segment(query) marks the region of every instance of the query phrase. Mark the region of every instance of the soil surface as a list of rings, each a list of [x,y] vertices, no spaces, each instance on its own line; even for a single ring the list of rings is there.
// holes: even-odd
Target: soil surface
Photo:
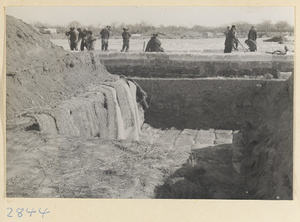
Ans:
[[[203,179],[212,178],[207,184],[211,188],[208,195],[197,196],[193,195],[187,196],[178,196],[174,198],[233,198],[240,197],[240,195],[225,195],[229,192],[237,192],[232,186],[241,188],[243,178],[233,168],[231,147],[233,132],[221,130],[178,130],[174,129],[160,130],[144,125],[140,142],[128,142],[120,140],[111,141],[98,139],[88,139],[81,137],[75,137],[59,135],[46,135],[34,130],[9,132],[7,136],[7,197],[34,197],[83,198],[165,198],[167,193],[159,188],[167,178],[184,164],[194,171],[198,169],[198,164],[193,163],[202,157],[201,165],[207,170]],[[226,191],[214,188],[214,184],[220,186],[219,181],[227,185]],[[200,152],[204,150],[203,156],[190,156],[191,151]],[[216,179],[223,174],[223,179]],[[246,192],[242,190],[239,194]],[[189,189],[189,186],[184,188]]]
[[[21,21],[10,16],[7,16],[6,43],[7,56],[6,73],[6,93],[7,99],[6,110],[7,118],[19,115],[26,110],[45,106],[52,107],[64,100],[84,91],[87,86],[104,81],[109,81],[119,78],[108,73],[105,68],[95,56],[93,53],[71,53],[52,43],[42,35],[29,25]]]

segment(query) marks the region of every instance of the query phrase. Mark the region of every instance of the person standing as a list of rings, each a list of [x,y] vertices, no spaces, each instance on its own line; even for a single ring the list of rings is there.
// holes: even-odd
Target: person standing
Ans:
[[[75,50],[77,50],[77,40],[78,36],[76,32],[74,27],[70,27],[70,31],[68,32],[66,32],[66,36],[69,36],[69,40],[70,48],[72,51]]]
[[[110,26],[106,26],[106,28],[101,30],[100,34],[101,36],[101,50],[104,51],[108,51],[108,40],[110,36]]]
[[[257,34],[255,28],[254,30],[254,26],[252,26],[248,34],[248,39],[250,39],[254,41],[256,41],[257,37]]]
[[[164,52],[164,50],[161,46],[161,43],[159,39],[157,38],[158,34],[153,34],[153,35],[147,44],[145,51],[146,52]]]
[[[80,48],[81,51],[84,51],[84,47],[86,47],[86,38],[87,32],[85,28],[82,30],[80,29],[82,28],[77,28],[78,33],[79,31],[77,43],[79,43],[79,41],[81,41]]]
[[[92,31],[87,31],[86,40],[86,44],[87,50],[94,50],[94,46],[96,39],[93,34]]]
[[[230,30],[230,26],[227,26],[225,33],[224,31],[225,37],[227,35]]]
[[[237,40],[235,34],[236,36],[236,26],[234,25],[233,24],[231,28],[226,35],[225,46],[224,53],[231,53],[232,50],[234,46],[234,44]]]
[[[129,43],[131,35],[128,31],[130,29],[123,28],[122,39],[123,37],[123,44],[121,52],[123,52],[125,49],[125,52],[128,52],[129,48]]]
[[[248,34],[248,41],[247,41],[251,52],[252,51],[256,51],[257,49],[257,45],[256,41],[257,37],[256,29],[255,31],[254,26],[252,26]]]

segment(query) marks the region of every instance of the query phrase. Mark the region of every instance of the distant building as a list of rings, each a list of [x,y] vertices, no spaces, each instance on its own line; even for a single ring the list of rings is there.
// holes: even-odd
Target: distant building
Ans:
[[[54,28],[49,28],[44,30],[46,31],[44,32],[50,32],[50,34],[56,34],[57,32],[58,31]]]
[[[224,37],[226,35],[224,33],[220,32],[216,33],[215,32],[215,37]]]
[[[141,37],[141,34],[132,34],[131,37]]]
[[[43,34],[56,34],[57,32],[58,31],[54,28],[48,28],[44,26],[40,27],[39,28],[39,32]]]
[[[211,32],[204,32],[203,35],[204,38],[209,38],[213,37],[213,33]]]

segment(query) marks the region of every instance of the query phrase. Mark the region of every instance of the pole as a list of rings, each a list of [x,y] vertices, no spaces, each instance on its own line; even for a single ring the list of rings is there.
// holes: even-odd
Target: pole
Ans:
[[[70,48],[71,50],[71,47],[70,40],[68,36],[65,37],[67,37]]]
[[[237,40],[244,49],[244,50],[248,52],[248,49],[244,47],[238,39]]]

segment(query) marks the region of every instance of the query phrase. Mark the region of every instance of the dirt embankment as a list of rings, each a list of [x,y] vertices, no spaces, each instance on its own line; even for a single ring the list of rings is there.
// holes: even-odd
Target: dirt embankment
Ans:
[[[52,107],[62,101],[77,93],[82,92],[85,86],[94,83],[115,79],[117,77],[108,73],[105,68],[96,57],[93,53],[84,52],[72,53],[64,50],[60,47],[56,46],[43,36],[37,32],[34,28],[20,20],[7,15],[6,19],[7,23],[6,49],[7,48],[6,66],[7,70],[6,74],[7,112],[7,119],[33,107],[48,106]]]
[[[262,199],[293,199],[293,78],[291,78],[279,89],[274,89],[266,87],[265,92],[265,98],[257,100],[261,107],[265,107],[266,115],[262,118],[260,123],[256,124],[246,123],[242,130],[243,136],[243,142],[244,148],[240,151],[244,156],[241,163],[242,165],[241,172],[244,174],[248,184],[249,190],[253,198]],[[267,102],[271,97],[271,102]]]
[[[118,77],[108,73],[94,53],[86,52],[70,53],[53,44],[28,25],[12,17],[7,16],[7,74],[6,78],[7,94],[7,122],[19,127],[13,128],[7,127],[6,144],[7,161],[6,170],[7,196],[16,197],[50,197],[117,198],[148,197],[152,195],[156,181],[161,181],[162,173],[152,167],[156,161],[161,159],[163,155],[159,147],[137,142],[132,142],[101,139],[101,135],[89,139],[85,136],[67,136],[63,133],[43,133],[40,126],[34,124],[29,127],[27,119],[22,114],[48,110],[53,111],[72,99],[78,101],[77,107],[82,107],[77,113],[76,117],[83,123],[83,133],[88,132],[89,128],[84,131],[84,126],[96,123],[86,111],[87,103],[83,100],[90,102],[86,91],[91,92],[93,88],[105,83],[106,87],[105,98],[103,104],[103,110],[115,105],[113,101],[109,101],[107,96]],[[63,118],[63,113],[58,110],[57,115]],[[141,185],[140,180],[143,180],[145,185]],[[64,127],[69,124],[60,125]],[[49,129],[49,124],[45,128]],[[12,118],[16,116],[21,118]]]

